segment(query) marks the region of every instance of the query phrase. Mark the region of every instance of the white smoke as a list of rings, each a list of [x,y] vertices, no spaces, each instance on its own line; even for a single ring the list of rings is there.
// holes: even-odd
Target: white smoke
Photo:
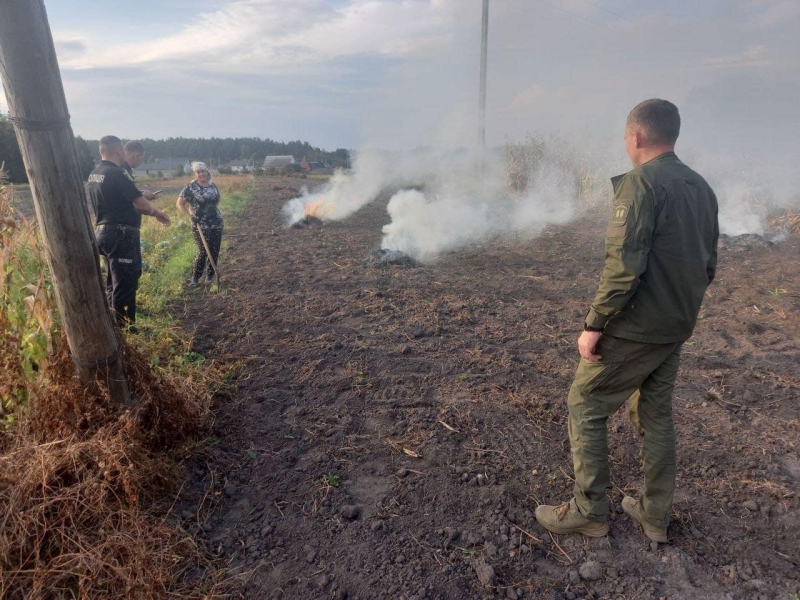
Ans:
[[[476,179],[472,172],[479,168],[476,154],[462,149],[454,150],[443,150],[436,148],[424,148],[409,152],[392,152],[370,149],[357,151],[353,163],[353,167],[349,172],[337,171],[331,179],[320,191],[311,192],[304,190],[302,196],[289,201],[281,210],[289,226],[310,214],[327,221],[343,220],[377,197],[383,189],[416,186],[441,181],[442,174],[456,170],[470,173],[467,179],[471,181]]]
[[[508,146],[513,152],[428,148],[402,153],[359,151],[351,172],[337,172],[329,183],[319,192],[305,194],[288,202],[282,210],[289,226],[310,214],[327,221],[344,219],[375,198],[385,189],[401,189],[390,200],[387,208],[391,222],[383,228],[382,249],[404,252],[420,260],[429,261],[445,250],[463,247],[491,236],[534,237],[548,225],[563,223],[573,218],[580,203],[586,202],[589,195],[607,197],[610,189],[604,174],[589,168],[591,161],[572,146],[557,139],[529,138],[525,143]]]
[[[688,153],[687,163],[705,177],[714,190],[719,204],[720,233],[732,236],[747,234],[766,235],[768,231],[770,220],[790,207],[800,206],[800,178],[795,170],[774,161],[767,165],[761,157],[706,152],[700,153],[695,149],[696,157]]]
[[[749,182],[738,180],[720,182],[715,191],[718,197],[720,233],[733,236],[748,234],[764,235],[764,224],[766,206],[761,202],[753,187]]]
[[[476,202],[474,198],[454,196],[446,196],[429,198],[418,190],[402,190],[390,199],[387,209],[393,222],[383,227],[384,236],[381,245],[383,249],[400,251],[422,260],[430,260],[443,250],[478,240],[493,230],[493,215],[487,203]]]
[[[302,196],[291,200],[283,207],[282,212],[289,226],[303,219],[309,212],[322,220],[339,220],[344,219],[375,198],[386,183],[392,167],[383,155],[373,152],[358,153],[352,172],[347,173],[338,169],[321,191],[310,193],[304,188]]]
[[[400,251],[422,261],[430,261],[443,251],[463,247],[491,236],[523,235],[532,237],[539,234],[547,225],[567,222],[574,217],[579,203],[579,192],[574,175],[563,166],[552,162],[542,162],[530,177],[527,189],[520,195],[509,194],[503,166],[497,157],[492,164],[484,164],[483,177],[470,177],[467,173],[450,171],[443,174],[444,180],[435,182],[428,193],[412,190],[401,190],[390,199],[387,209],[392,221],[383,228],[382,249]]]

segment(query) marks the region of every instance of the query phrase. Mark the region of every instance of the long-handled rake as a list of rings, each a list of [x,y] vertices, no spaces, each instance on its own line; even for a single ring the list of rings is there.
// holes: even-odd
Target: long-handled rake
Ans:
[[[201,228],[198,223],[197,229],[208,259],[210,263],[214,269],[215,277],[217,285],[217,292],[219,293],[221,288],[220,279],[220,273],[217,264],[212,257],[212,254],[206,240]]]

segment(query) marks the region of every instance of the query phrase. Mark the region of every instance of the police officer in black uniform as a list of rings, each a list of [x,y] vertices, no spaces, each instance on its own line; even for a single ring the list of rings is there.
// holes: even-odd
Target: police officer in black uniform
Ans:
[[[134,170],[140,166],[144,160],[145,152],[144,146],[139,141],[127,141],[124,146],[125,159],[122,167],[130,180],[135,182]],[[152,202],[157,196],[158,192],[152,192],[148,190],[140,189],[141,193],[145,199]]]
[[[89,176],[87,184],[87,192],[96,217],[96,235],[99,251],[105,258],[107,269],[107,279],[106,283],[109,302],[120,326],[129,325],[131,331],[135,332],[136,296],[141,269],[141,255],[139,231],[142,215],[152,216],[165,226],[172,224],[166,213],[153,207],[122,167],[125,162],[125,151],[121,140],[115,136],[105,136],[100,141],[99,149],[102,160]]]

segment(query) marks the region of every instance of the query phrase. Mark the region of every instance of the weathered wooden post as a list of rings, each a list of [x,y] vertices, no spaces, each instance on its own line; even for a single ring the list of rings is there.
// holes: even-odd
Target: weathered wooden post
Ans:
[[[0,0],[0,72],[9,108],[9,118],[14,126],[33,194],[36,214],[41,230],[48,263],[52,273],[58,307],[71,352],[81,381],[90,388],[98,381],[106,382],[113,400],[131,405],[131,396],[124,375],[120,344],[103,289],[98,253],[85,198],[85,192],[57,60],[43,0]]]

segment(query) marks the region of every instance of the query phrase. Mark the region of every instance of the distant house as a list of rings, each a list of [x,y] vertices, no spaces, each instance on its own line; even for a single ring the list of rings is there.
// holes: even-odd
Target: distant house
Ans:
[[[265,157],[263,165],[263,169],[265,170],[273,168],[280,168],[285,167],[291,164],[296,164],[295,158],[291,155],[282,155],[280,156],[269,156]]]
[[[227,166],[231,172],[237,173],[246,172],[250,172],[253,170],[253,166],[252,161],[241,159],[243,160],[235,160],[230,162]]]
[[[171,175],[181,167],[186,175],[191,173],[191,164],[187,157],[172,158],[154,159],[150,162],[140,164],[134,171],[134,176],[154,176],[160,171],[163,175],[167,176]]]

